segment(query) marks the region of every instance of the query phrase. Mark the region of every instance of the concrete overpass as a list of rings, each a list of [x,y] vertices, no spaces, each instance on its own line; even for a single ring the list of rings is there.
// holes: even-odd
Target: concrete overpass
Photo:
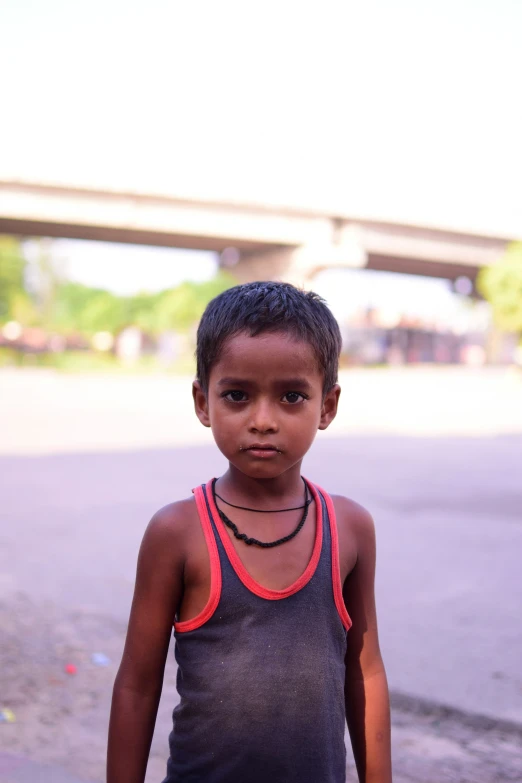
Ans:
[[[367,268],[456,279],[464,275],[474,281],[479,267],[496,262],[512,237],[499,237],[410,225],[401,225],[340,215],[264,205],[197,201],[159,195],[79,188],[60,185],[13,181],[0,181],[0,232],[22,236],[49,236],[211,250],[220,253],[222,266],[233,267],[234,274],[242,281],[275,278],[307,285],[319,269],[334,267]]]

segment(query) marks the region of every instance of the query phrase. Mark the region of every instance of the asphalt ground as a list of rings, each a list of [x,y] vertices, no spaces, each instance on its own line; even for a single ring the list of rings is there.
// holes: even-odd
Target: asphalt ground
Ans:
[[[421,371],[350,373],[343,377],[342,411],[329,436],[318,439],[306,461],[304,474],[331,490],[350,495],[370,509],[375,517],[378,537],[377,594],[381,642],[394,702],[395,781],[521,781],[522,658],[520,553],[522,549],[522,382],[514,373]],[[122,647],[133,584],[137,548],[147,521],[160,505],[188,494],[192,486],[223,470],[223,460],[208,441],[208,432],[193,423],[187,379],[59,376],[49,373],[0,373],[0,491],[3,499],[0,544],[1,673],[0,705],[14,710],[17,723],[0,723],[0,783],[102,781],[110,691]],[[176,700],[171,654],[148,774],[149,783],[163,779],[171,710]],[[107,667],[95,666],[90,657],[100,651],[111,660]],[[63,672],[67,662],[78,666],[74,676]]]

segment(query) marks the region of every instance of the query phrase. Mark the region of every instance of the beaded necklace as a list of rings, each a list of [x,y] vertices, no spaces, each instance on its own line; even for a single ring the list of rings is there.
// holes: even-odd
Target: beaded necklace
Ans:
[[[294,538],[302,528],[307,518],[309,507],[313,498],[308,496],[308,489],[306,483],[303,478],[305,489],[305,502],[303,506],[294,507],[285,509],[277,509],[272,512],[269,510],[252,509],[247,507],[237,506],[222,499],[217,493],[215,489],[216,479],[212,484],[212,490],[214,502],[219,515],[221,519],[232,531],[236,539],[244,541],[245,544],[258,546],[262,548],[271,548],[287,542]],[[301,519],[293,532],[273,542],[263,542],[239,532],[238,528],[217,505],[216,498],[218,498],[232,507],[255,512],[272,513],[280,513],[284,511],[295,510],[302,508],[304,509]]]

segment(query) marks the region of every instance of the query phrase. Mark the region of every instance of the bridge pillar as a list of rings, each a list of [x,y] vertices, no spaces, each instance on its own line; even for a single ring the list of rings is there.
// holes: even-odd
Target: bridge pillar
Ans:
[[[301,248],[284,247],[255,251],[242,251],[239,255],[236,263],[231,270],[240,283],[268,280],[273,280],[289,282],[302,287],[305,279],[297,281],[295,273],[295,258]]]
[[[361,236],[356,226],[345,226],[335,237],[336,242],[312,244],[295,247],[282,247],[263,250],[243,251],[227,255],[227,250],[222,256],[223,266],[229,266],[240,283],[253,282],[259,280],[278,280],[288,282],[305,289],[311,288],[313,279],[318,272],[324,269],[337,267],[350,268],[361,268],[367,265],[367,253],[363,245]]]

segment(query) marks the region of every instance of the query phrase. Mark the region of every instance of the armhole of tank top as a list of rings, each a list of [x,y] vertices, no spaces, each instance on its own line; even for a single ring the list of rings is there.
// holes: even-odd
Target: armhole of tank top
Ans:
[[[328,515],[330,528],[331,540],[332,581],[335,604],[342,623],[346,631],[350,629],[352,622],[344,603],[340,573],[339,550],[338,536],[336,516],[334,505],[330,497],[326,491],[316,485],[317,489],[325,499]]]
[[[197,616],[189,620],[174,623],[174,628],[177,633],[183,633],[195,630],[205,624],[213,615],[219,603],[221,592],[221,570],[218,550],[209,515],[207,505],[202,487],[200,486],[194,490],[195,500],[209,555],[210,569],[210,593],[206,606]]]

